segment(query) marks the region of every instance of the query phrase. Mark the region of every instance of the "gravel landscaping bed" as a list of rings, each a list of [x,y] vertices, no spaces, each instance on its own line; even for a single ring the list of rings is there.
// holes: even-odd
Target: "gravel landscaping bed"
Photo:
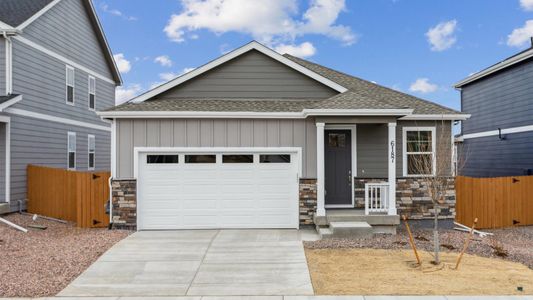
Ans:
[[[29,232],[23,233],[0,222],[0,297],[38,297],[55,295],[73,280],[98,258],[102,254],[113,245],[129,235],[131,231],[99,229],[85,229],[77,228],[72,224],[64,224],[57,222],[40,219],[34,222],[30,216],[13,214],[2,217],[16,224],[27,228]],[[30,224],[37,224],[47,226],[47,230],[31,229],[26,226]]]
[[[525,226],[512,228],[493,230],[482,230],[487,232],[491,232],[495,235],[482,238],[475,234],[469,246],[467,253],[484,257],[495,258],[500,258],[511,261],[521,263],[533,270],[533,226]],[[408,235],[402,226],[397,235],[385,235],[379,234],[371,238],[357,239],[328,239],[317,241],[308,241],[304,242],[304,246],[308,249],[362,248],[389,249],[411,249],[408,240]],[[440,230],[441,249],[445,252],[459,252],[462,248],[468,233],[454,230]],[[432,241],[433,233],[430,229],[420,229],[412,231],[417,248],[421,250],[432,251],[433,247]]]

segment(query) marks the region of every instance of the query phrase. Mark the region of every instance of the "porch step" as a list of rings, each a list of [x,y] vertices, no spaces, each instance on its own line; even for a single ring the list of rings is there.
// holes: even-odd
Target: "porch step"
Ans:
[[[328,227],[318,227],[317,230],[320,237],[322,239],[332,238],[333,233],[332,230]]]
[[[0,215],[5,214],[10,212],[10,203],[0,203]]]
[[[400,219],[399,215],[367,215],[361,214],[363,215],[351,214],[334,214],[328,213],[327,218],[328,222],[365,222],[373,226],[376,225],[396,225],[400,224]]]
[[[329,226],[329,230],[331,233],[331,235],[325,238],[331,237],[332,238],[361,238],[373,235],[373,230],[371,226],[366,222],[330,222]]]

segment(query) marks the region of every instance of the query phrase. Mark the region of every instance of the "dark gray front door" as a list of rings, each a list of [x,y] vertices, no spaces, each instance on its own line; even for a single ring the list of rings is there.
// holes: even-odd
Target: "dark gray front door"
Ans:
[[[351,169],[352,163],[351,134],[351,130],[325,130],[325,188],[326,192],[325,197],[325,206],[352,206],[352,178]]]

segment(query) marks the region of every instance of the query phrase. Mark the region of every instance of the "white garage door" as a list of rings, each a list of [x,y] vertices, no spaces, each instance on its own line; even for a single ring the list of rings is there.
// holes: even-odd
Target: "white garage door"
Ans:
[[[298,228],[298,154],[287,152],[238,152],[219,151],[215,152],[190,153],[184,152],[138,152],[138,200],[137,217],[139,229],[196,229],[219,228]]]

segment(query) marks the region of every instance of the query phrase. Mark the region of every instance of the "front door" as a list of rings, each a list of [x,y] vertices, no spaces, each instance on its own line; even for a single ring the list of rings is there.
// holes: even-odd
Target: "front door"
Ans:
[[[352,167],[351,130],[325,130],[325,205],[331,207],[352,207],[352,184],[353,180],[351,171]]]

